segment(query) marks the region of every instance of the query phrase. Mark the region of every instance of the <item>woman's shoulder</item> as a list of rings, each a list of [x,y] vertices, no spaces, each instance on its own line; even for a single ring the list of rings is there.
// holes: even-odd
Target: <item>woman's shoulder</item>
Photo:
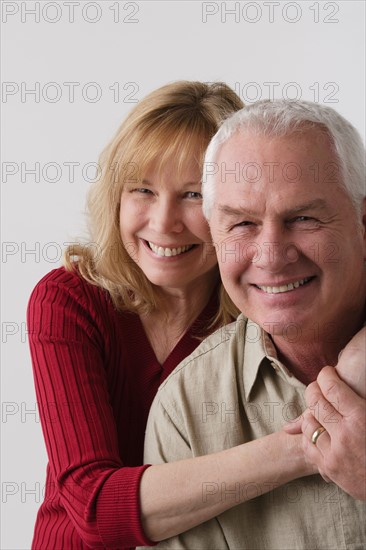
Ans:
[[[79,272],[76,263],[74,269],[70,271],[63,267],[54,269],[42,277],[32,290],[28,304],[28,311],[35,308],[39,310],[48,306],[54,310],[60,310],[65,308],[82,310],[86,313],[98,313],[104,315],[112,316],[116,313],[113,306],[112,301],[107,291],[87,281]]]
[[[84,279],[75,266],[71,272],[63,267],[54,269],[41,278],[34,288],[29,298],[27,310],[27,322],[29,333],[46,334],[55,338],[67,338],[71,340],[80,340],[82,333],[86,333],[96,339],[100,336],[107,340],[118,335],[119,339],[129,321],[129,312],[121,312],[116,310],[108,292]]]
[[[69,283],[78,284],[82,278],[76,266],[72,271],[68,270],[63,266],[54,269],[45,274],[37,283],[35,287],[47,285],[48,283],[63,284],[68,285]]]
[[[75,289],[81,289],[87,287],[87,286],[92,287],[93,285],[84,279],[80,273],[75,263],[75,268],[71,271],[62,266],[52,270],[47,273],[38,281],[33,290],[32,294],[36,291],[47,287],[50,288],[63,287],[70,290]]]

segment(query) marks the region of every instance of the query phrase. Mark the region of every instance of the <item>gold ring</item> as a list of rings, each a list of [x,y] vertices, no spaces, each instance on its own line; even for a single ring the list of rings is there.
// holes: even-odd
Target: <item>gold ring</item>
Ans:
[[[318,427],[313,433],[311,438],[311,442],[315,445],[316,445],[318,439],[321,434],[327,430],[322,426]]]

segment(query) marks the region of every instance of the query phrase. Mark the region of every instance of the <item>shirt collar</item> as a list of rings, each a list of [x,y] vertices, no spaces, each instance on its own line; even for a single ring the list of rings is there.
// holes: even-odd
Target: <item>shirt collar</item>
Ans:
[[[261,364],[266,361],[271,365],[275,373],[280,374],[289,381],[293,376],[283,364],[279,361],[275,347],[268,333],[263,330],[259,325],[248,319],[245,334],[244,358],[243,365],[243,375],[244,393],[246,400],[250,400],[250,394],[256,380]],[[303,385],[295,379],[291,381],[296,385]]]

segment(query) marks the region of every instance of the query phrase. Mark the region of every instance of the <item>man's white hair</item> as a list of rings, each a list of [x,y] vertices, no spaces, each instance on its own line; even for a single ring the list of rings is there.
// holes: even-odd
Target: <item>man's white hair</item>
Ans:
[[[361,216],[362,201],[366,194],[365,183],[365,150],[361,137],[355,128],[343,117],[333,109],[313,102],[280,100],[270,101],[266,100],[255,103],[238,111],[225,120],[210,142],[205,155],[202,187],[204,216],[209,220],[214,203],[215,183],[215,163],[221,146],[236,132],[254,135],[273,137],[282,137],[301,131],[317,128],[327,134],[339,166],[341,178],[340,184],[348,194],[356,210],[360,222]]]

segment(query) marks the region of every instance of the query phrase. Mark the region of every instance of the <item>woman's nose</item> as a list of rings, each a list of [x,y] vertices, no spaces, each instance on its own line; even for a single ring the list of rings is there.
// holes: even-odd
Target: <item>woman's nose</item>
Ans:
[[[156,233],[165,234],[173,232],[182,232],[184,225],[180,207],[172,201],[164,199],[158,199],[152,209],[150,219],[150,226]]]

